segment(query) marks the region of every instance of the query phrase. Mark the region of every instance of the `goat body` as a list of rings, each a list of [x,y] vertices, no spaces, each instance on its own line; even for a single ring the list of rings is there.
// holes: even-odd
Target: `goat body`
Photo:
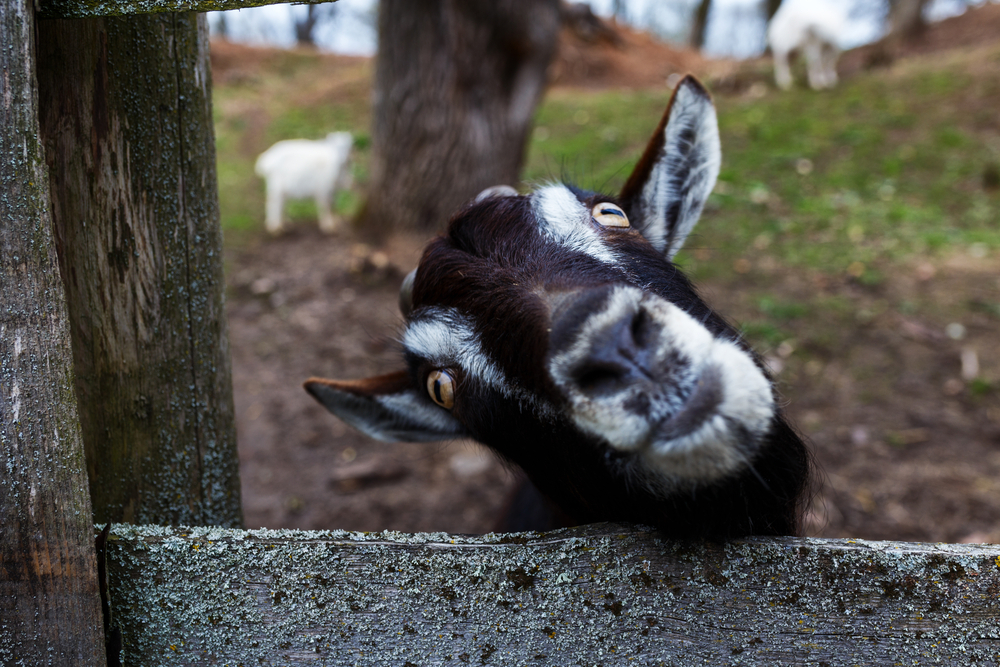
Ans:
[[[319,218],[319,228],[325,233],[334,233],[338,225],[331,208],[335,191],[350,187],[351,177],[348,162],[353,141],[349,132],[335,132],[327,135],[325,139],[316,141],[301,139],[279,141],[259,156],[255,166],[255,173],[266,180],[267,197],[266,206],[266,230],[272,234],[279,234],[283,228],[283,210],[287,199],[312,198],[315,202]]]
[[[842,8],[820,0],[784,0],[769,24],[767,36],[774,60],[776,84],[786,90],[791,88],[793,81],[790,65],[791,53],[801,51],[807,63],[808,80],[811,87],[816,90],[834,87],[838,81],[836,67],[840,52],[839,41],[844,30],[847,18]]]
[[[795,534],[810,466],[805,445],[784,420],[765,367],[736,330],[704,302],[672,260],[693,227],[715,182],[721,161],[716,115],[709,94],[691,77],[683,79],[644,154],[617,198],[554,183],[522,197],[509,187],[490,188],[453,216],[446,234],[432,241],[401,290],[404,368],[395,373],[356,381],[308,380],[305,388],[333,413],[375,438],[417,441],[472,437],[521,467],[553,511],[517,528],[539,528],[595,521],[633,521],[657,526],[667,535],[724,537],[747,534]]]

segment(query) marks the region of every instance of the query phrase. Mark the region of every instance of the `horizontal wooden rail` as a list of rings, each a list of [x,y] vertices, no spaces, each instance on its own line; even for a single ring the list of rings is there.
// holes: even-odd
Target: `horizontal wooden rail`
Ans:
[[[40,0],[37,14],[39,18],[78,18],[119,16],[173,12],[191,11],[200,12],[239,9],[277,4],[322,4],[337,0]]]
[[[796,538],[736,540],[725,544],[664,540],[648,530],[605,524],[540,534],[483,535],[318,532],[114,526],[107,546],[113,620],[123,631],[124,665],[227,664],[337,665],[720,664],[991,664],[1000,659],[1000,546],[925,544]]]

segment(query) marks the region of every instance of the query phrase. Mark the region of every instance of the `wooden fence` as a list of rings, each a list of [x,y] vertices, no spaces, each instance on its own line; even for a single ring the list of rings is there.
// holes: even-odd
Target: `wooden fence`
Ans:
[[[201,11],[268,4],[257,0],[0,0],[0,388],[0,655],[4,665],[102,665],[299,664],[429,665],[434,664],[992,664],[999,663],[997,597],[1000,590],[1000,548],[800,539],[743,540],[725,544],[664,542],[651,532],[623,526],[595,526],[544,534],[464,536],[242,531],[227,334],[225,325],[207,31]],[[115,525],[95,551],[93,523]]]
[[[1000,654],[1000,547],[914,544],[794,538],[740,540],[724,544],[665,541],[652,532],[623,525],[604,524],[543,534],[469,535],[274,531],[114,526],[109,543],[109,570],[115,619],[124,633],[126,664],[421,665],[779,665],[838,665],[997,664]]]

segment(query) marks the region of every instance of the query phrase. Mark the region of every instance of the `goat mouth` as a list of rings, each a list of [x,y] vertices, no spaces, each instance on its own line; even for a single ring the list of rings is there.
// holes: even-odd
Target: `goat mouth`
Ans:
[[[660,298],[626,288],[585,295],[589,298],[576,300],[555,325],[550,340],[549,372],[557,388],[566,399],[573,423],[584,433],[596,437],[634,462],[637,470],[655,471],[658,484],[682,484],[717,480],[741,468],[754,453],[771,423],[775,409],[771,384],[752,357],[734,341],[714,335],[684,310]]]
[[[719,414],[724,395],[722,379],[718,370],[710,367],[701,373],[691,394],[680,410],[673,414],[665,417],[653,427],[652,434],[655,441],[665,443],[678,440],[695,433],[709,421]]]

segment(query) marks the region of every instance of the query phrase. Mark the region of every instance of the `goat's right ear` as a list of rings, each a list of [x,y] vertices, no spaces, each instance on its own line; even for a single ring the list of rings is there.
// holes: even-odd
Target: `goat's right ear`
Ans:
[[[408,371],[399,372],[355,381],[340,381],[312,378],[305,382],[304,388],[333,414],[371,437],[385,441],[424,442],[458,438],[466,435],[464,427],[447,411],[431,402],[424,392],[419,392],[412,386]]]
[[[686,76],[677,86],[665,114],[644,153],[619,195],[632,223],[656,249],[671,259],[681,247],[700,216],[704,204],[715,185],[721,163],[721,151],[716,112],[709,93],[694,77]]]

